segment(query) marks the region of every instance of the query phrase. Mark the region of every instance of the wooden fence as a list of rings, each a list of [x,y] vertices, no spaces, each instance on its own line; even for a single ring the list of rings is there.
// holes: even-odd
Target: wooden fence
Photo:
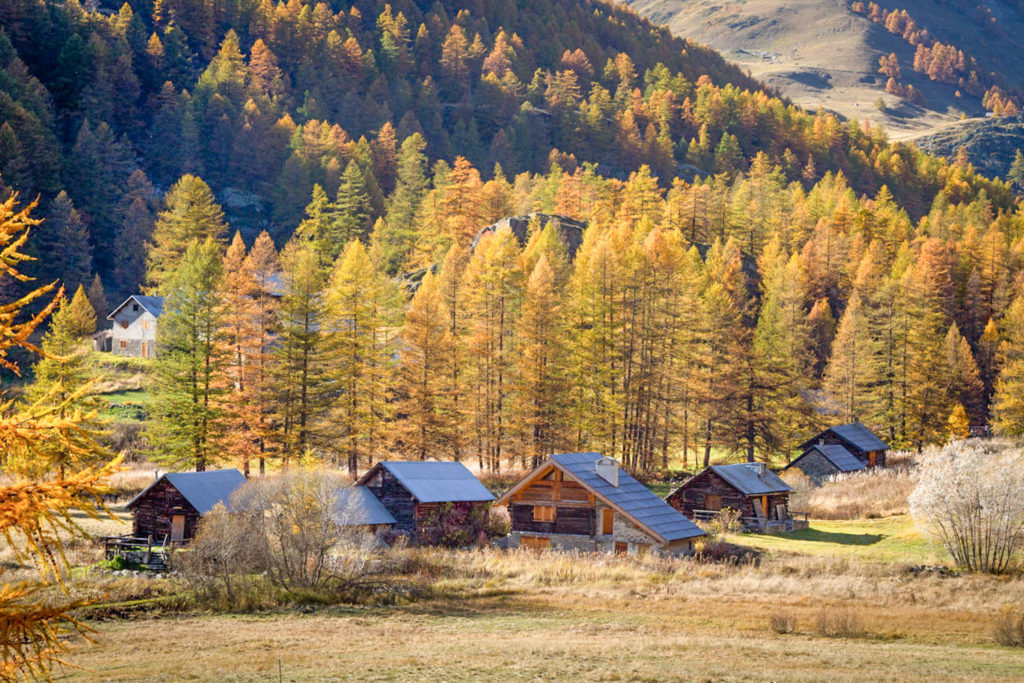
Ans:
[[[155,542],[152,537],[144,538],[125,536],[117,536],[113,537],[104,537],[99,539],[104,546],[106,560],[111,560],[117,557],[122,557],[126,562],[137,565],[141,565],[151,570],[162,571],[167,569],[170,554],[174,547],[181,543],[170,542],[166,537],[159,542]]]

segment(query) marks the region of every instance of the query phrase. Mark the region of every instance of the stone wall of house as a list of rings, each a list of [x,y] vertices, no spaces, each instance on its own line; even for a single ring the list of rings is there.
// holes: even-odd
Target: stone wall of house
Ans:
[[[828,477],[839,473],[839,470],[826,458],[818,451],[812,449],[802,456],[794,464],[792,468],[801,471],[813,482],[820,485],[823,480]]]
[[[157,318],[134,301],[130,301],[114,316],[111,332],[111,350],[114,355],[140,357],[153,357],[156,353],[156,342]]]

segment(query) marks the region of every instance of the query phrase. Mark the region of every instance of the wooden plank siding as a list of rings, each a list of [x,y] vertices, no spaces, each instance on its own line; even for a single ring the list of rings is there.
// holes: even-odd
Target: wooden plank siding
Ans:
[[[739,510],[743,517],[759,517],[757,507],[761,508],[762,514],[772,518],[776,517],[777,505],[786,505],[788,510],[789,492],[764,495],[746,496],[713,471],[709,469],[684,484],[680,489],[673,493],[666,499],[667,503],[689,518],[694,519],[694,510],[713,510],[729,508]],[[758,504],[755,508],[755,500]]]
[[[147,538],[151,536],[157,543],[162,542],[164,537],[171,538],[172,520],[175,515],[181,515],[185,517],[184,524],[183,539],[190,539],[194,537],[201,517],[199,513],[166,478],[152,487],[132,505],[133,522],[133,536],[139,538]]]

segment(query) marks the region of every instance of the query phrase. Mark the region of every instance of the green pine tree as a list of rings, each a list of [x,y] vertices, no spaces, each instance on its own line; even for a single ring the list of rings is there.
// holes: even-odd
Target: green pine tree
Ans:
[[[186,250],[193,241],[204,242],[209,238],[216,247],[226,233],[227,227],[223,219],[223,213],[208,185],[201,178],[191,175],[184,175],[168,192],[164,201],[165,209],[158,215],[151,242],[148,246],[146,280],[150,290],[162,291],[163,286],[173,278]]]
[[[204,242],[192,241],[173,275],[165,284],[165,308],[160,320],[157,341],[159,352],[153,379],[153,415],[149,432],[149,439],[158,460],[170,466],[194,467],[198,471],[205,470],[215,457],[220,421],[217,396],[225,391],[224,372],[224,345],[220,344],[221,308],[218,288],[222,270],[220,246],[209,236]]]

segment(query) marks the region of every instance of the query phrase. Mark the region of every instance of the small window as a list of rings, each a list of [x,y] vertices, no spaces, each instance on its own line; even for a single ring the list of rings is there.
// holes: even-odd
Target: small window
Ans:
[[[127,342],[123,340],[119,342],[119,348],[125,349],[126,347],[127,349]]]
[[[150,321],[142,321],[141,326],[142,330],[147,331],[149,330],[150,326]]]
[[[138,312],[139,310],[139,305],[134,303],[132,305],[132,311],[134,312]]]
[[[125,320],[121,321],[121,326],[123,329],[127,329],[129,326],[129,322]]]
[[[534,506],[533,513],[533,517],[534,521],[543,522],[554,522],[555,518],[556,510],[555,506]]]

